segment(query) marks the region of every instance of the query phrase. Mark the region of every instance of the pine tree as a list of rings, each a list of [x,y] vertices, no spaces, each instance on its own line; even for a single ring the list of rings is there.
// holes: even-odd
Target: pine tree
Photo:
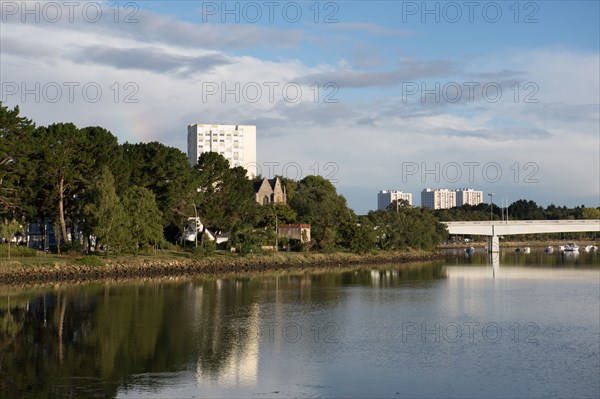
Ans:
[[[125,246],[128,240],[128,235],[127,228],[128,220],[127,215],[116,193],[114,182],[114,178],[108,168],[104,167],[100,177],[93,187],[93,202],[84,207],[84,211],[91,234],[96,235],[97,243],[105,246],[105,253],[108,254],[109,247],[118,250]]]
[[[136,253],[141,245],[161,242],[163,237],[162,224],[161,226],[162,215],[157,206],[154,194],[148,189],[137,186],[133,186],[125,191],[122,201],[124,209],[128,219],[127,228],[134,253]]]

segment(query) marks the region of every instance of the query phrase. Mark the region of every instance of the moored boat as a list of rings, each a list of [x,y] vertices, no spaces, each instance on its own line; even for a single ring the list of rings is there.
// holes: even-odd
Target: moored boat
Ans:
[[[568,244],[564,246],[564,251],[567,252],[577,252],[579,251],[579,247],[577,244],[573,243],[568,243]]]
[[[552,253],[554,252],[554,248],[551,246],[547,246],[549,247],[546,247],[544,251],[547,253]]]

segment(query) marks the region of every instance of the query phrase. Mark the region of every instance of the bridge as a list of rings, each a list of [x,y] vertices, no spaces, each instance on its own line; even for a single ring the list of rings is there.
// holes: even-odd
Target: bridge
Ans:
[[[600,231],[600,219],[594,219],[592,220],[533,220],[511,221],[476,221],[454,222],[443,222],[447,227],[450,234],[455,235],[482,235],[490,237],[488,248],[490,252],[499,252],[499,236],[510,235],[545,233],[580,232],[593,232]]]

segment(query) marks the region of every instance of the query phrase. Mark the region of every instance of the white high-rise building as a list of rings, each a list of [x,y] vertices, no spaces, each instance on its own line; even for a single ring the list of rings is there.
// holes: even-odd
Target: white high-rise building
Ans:
[[[378,193],[377,198],[378,205],[377,210],[387,210],[390,204],[394,201],[398,201],[403,200],[407,201],[410,206],[412,206],[412,193],[405,193],[401,191],[391,190],[383,190]]]
[[[456,190],[456,206],[471,205],[477,205],[483,202],[483,191],[476,191],[471,188],[464,188]]]
[[[241,166],[247,170],[247,175],[250,179],[256,177],[257,166],[256,161],[256,126],[252,125],[231,125],[209,124],[195,124],[188,126],[188,159],[191,165],[196,165],[199,157],[203,152],[216,152],[224,156],[229,162],[232,167]]]
[[[447,189],[431,189],[427,188],[422,190],[421,195],[421,206],[426,207],[432,209],[443,209],[455,207],[457,203],[456,200],[456,191],[451,190]]]

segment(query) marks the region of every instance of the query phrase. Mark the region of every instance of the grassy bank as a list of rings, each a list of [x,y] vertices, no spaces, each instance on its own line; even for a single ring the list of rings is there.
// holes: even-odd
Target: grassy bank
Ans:
[[[339,252],[329,254],[285,252],[259,255],[237,256],[222,251],[207,257],[190,257],[190,254],[181,252],[165,252],[149,255],[104,257],[100,256],[75,256],[40,254],[34,257],[26,257],[0,260],[0,285],[90,281],[108,279],[124,279],[169,276],[217,275],[224,274],[260,272],[264,271],[319,268],[342,267],[354,265],[380,263],[399,263],[434,260],[444,258],[443,254],[439,252],[413,251],[400,251],[398,252],[375,252],[363,255]]]

